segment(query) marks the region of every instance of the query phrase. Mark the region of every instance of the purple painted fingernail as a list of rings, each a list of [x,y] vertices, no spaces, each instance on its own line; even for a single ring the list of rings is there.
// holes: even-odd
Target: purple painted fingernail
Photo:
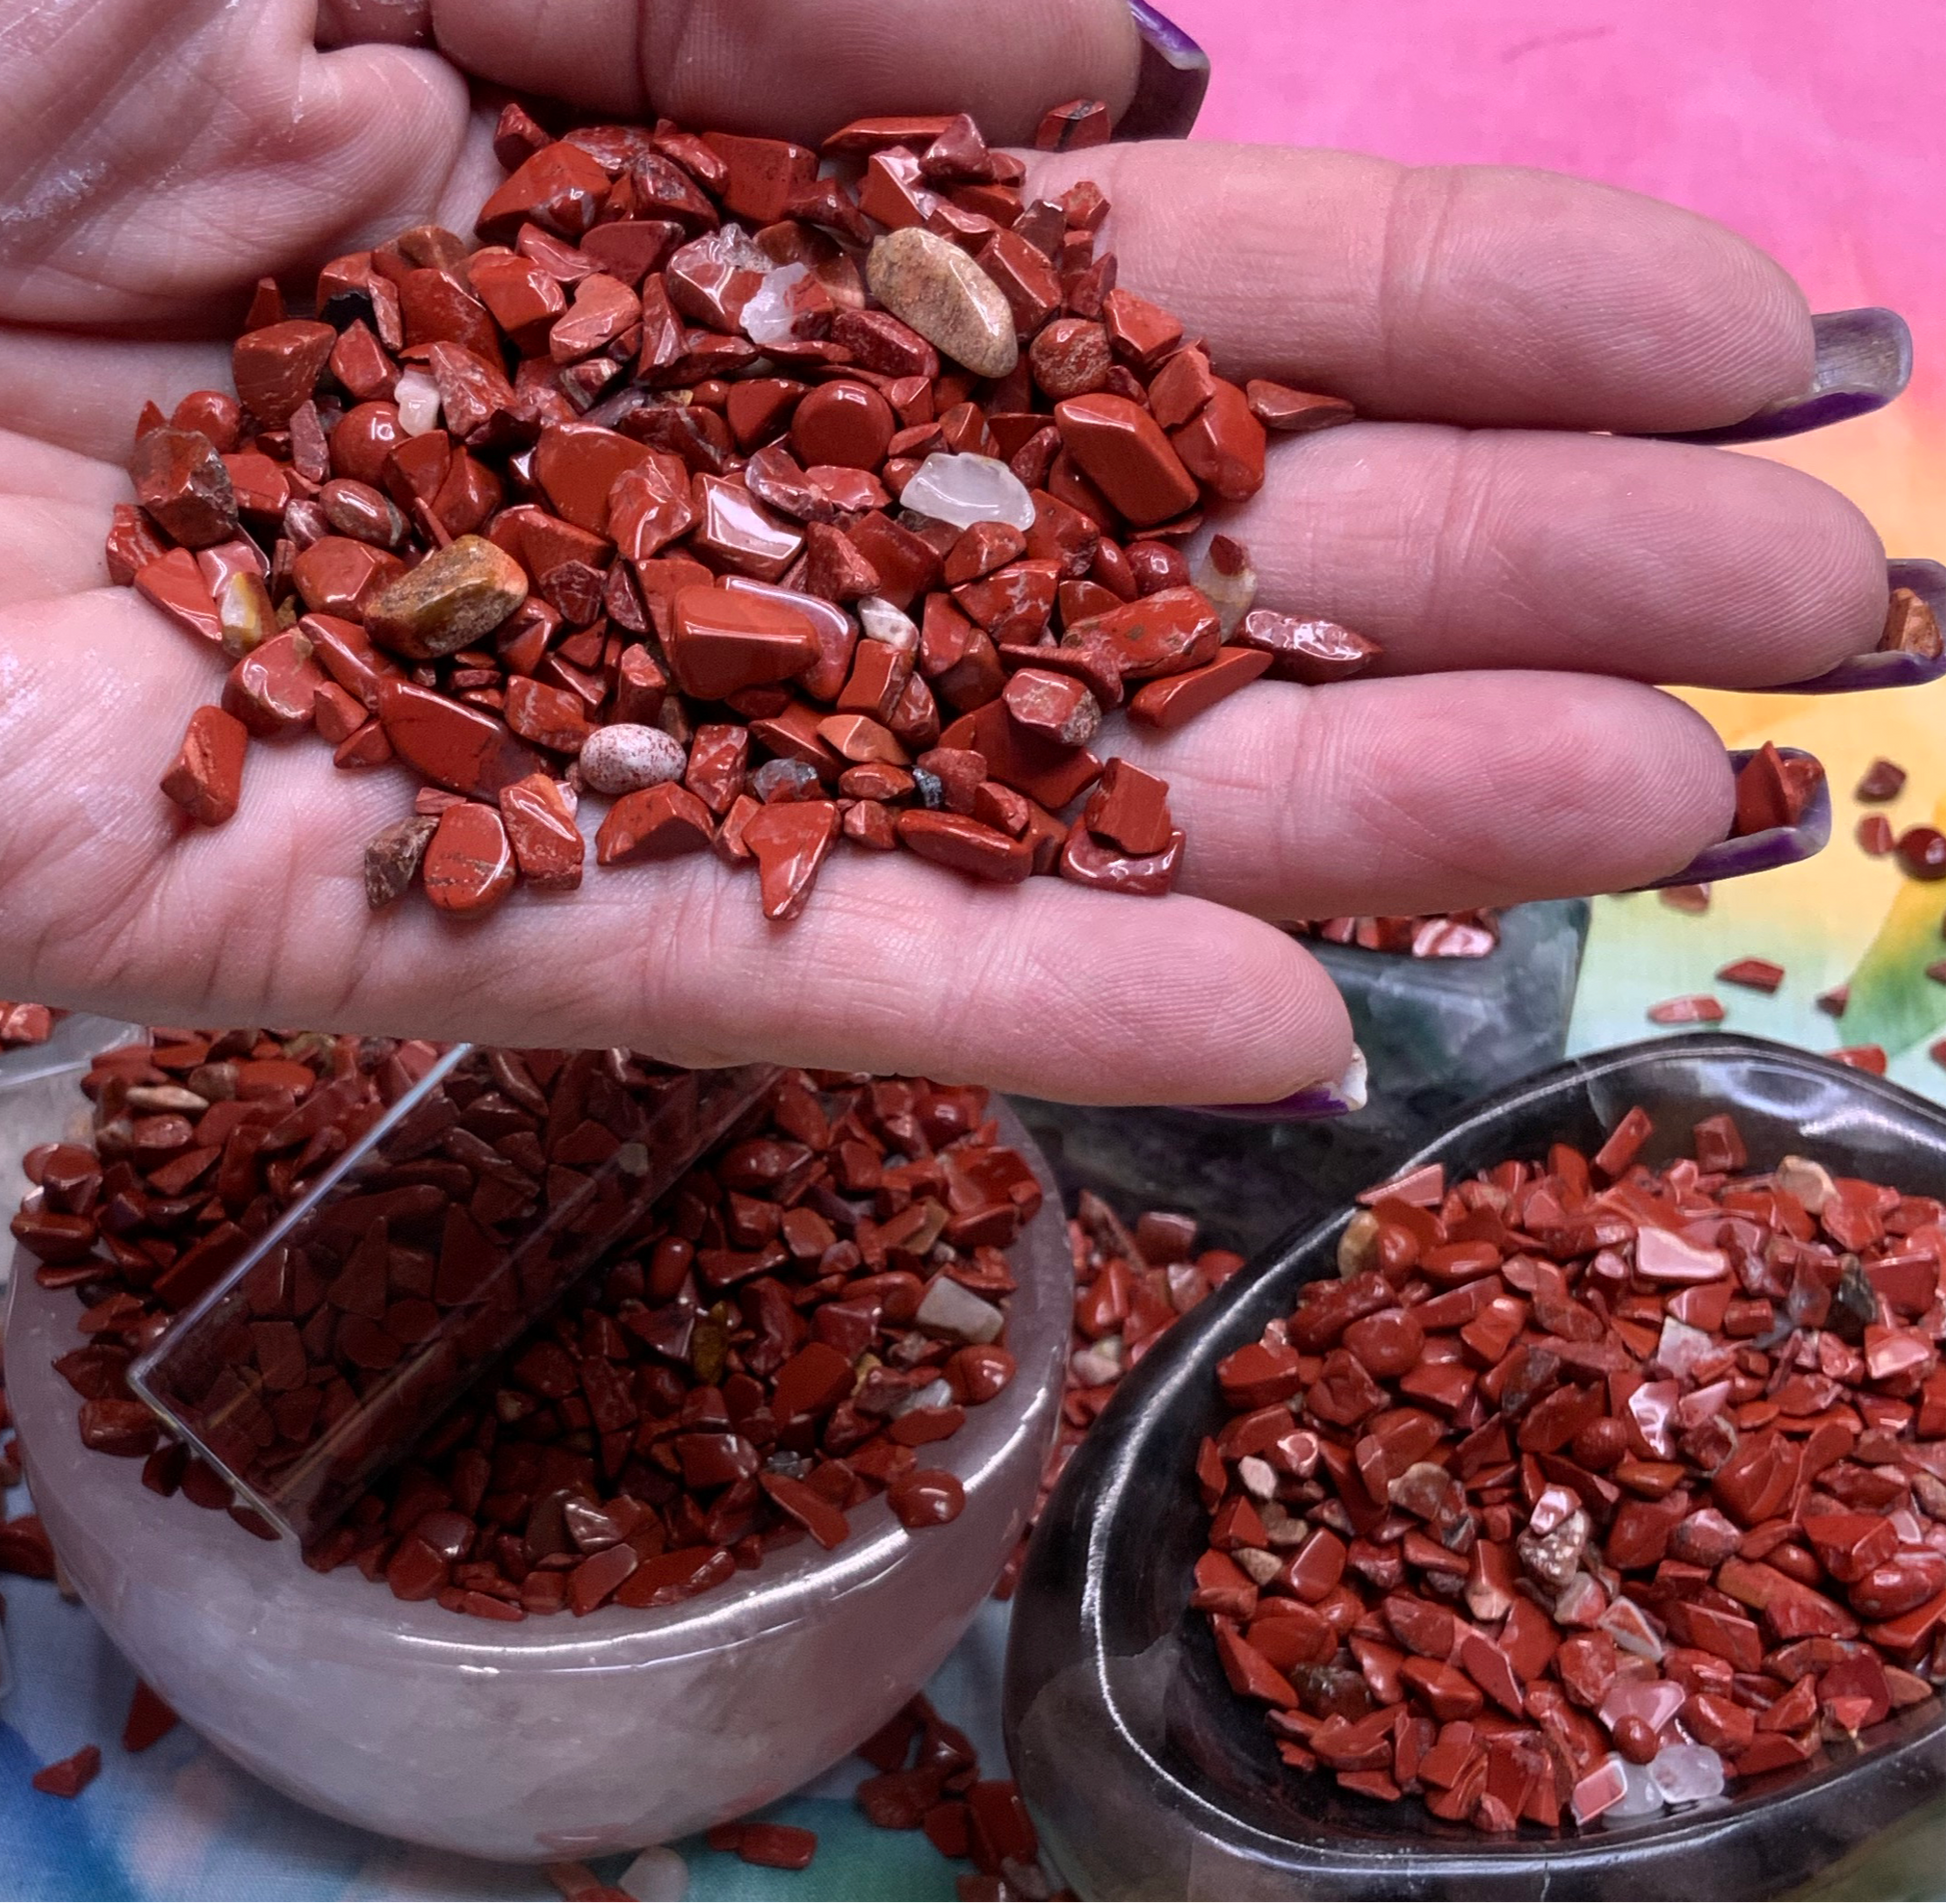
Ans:
[[[1203,48],[1180,27],[1142,0],[1130,0],[1130,11],[1142,42],[1137,90],[1130,105],[1115,128],[1114,136],[1117,141],[1187,138],[1198,116],[1210,79],[1210,60]]]
[[[1633,890],[1654,890],[1672,886],[1713,883],[1789,865],[1811,857],[1829,842],[1832,817],[1829,783],[1814,755],[1794,747],[1777,749],[1784,762],[1808,762],[1819,767],[1819,779],[1795,824],[1774,826],[1731,837],[1706,848],[1684,868]],[[1728,753],[1733,770],[1739,773],[1761,750],[1745,749]]]
[[[1712,445],[1755,443],[1795,435],[1875,412],[1895,400],[1907,386],[1912,370],[1912,345],[1910,329],[1899,314],[1882,306],[1813,315],[1816,350],[1813,377],[1808,392],[1772,402],[1737,424],[1706,430],[1671,434],[1663,440]]]
[[[1889,586],[1893,593],[1893,607],[1884,638],[1890,645],[1847,659],[1818,677],[1773,691],[1807,694],[1827,694],[1925,685],[1946,675],[1946,644],[1941,641],[1941,623],[1946,621],[1946,565],[1926,560],[1894,560],[1887,564]],[[1902,590],[1916,596],[1920,613],[1899,598]]]
[[[1187,1106],[1210,1116],[1257,1122],[1287,1122],[1324,1120],[1352,1113],[1364,1107],[1367,1095],[1367,1069],[1363,1051],[1354,1044],[1351,1062],[1342,1078],[1333,1083],[1310,1086],[1283,1099],[1267,1103]]]

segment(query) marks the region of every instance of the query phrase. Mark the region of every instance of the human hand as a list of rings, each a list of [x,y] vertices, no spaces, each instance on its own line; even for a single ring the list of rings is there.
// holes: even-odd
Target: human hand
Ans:
[[[1723,426],[1808,383],[1812,338],[1801,294],[1769,260],[1702,220],[1622,193],[1529,172],[1406,169],[1340,154],[1155,144],[1034,159],[1033,187],[1095,177],[1113,200],[1122,277],[1207,335],[1219,370],[1338,390],[1376,420],[1274,445],[1264,493],[1222,526],[1252,546],[1265,604],[1332,616],[1386,643],[1385,677],[1316,690],[1260,683],[1168,741],[1113,741],[1165,776],[1191,845],[1177,894],[1138,903],[1039,879],[1009,891],[970,887],[905,855],[838,855],[794,925],[766,926],[745,887],[711,857],[596,873],[566,913],[535,899],[470,929],[416,907],[373,918],[361,897],[361,843],[407,805],[399,776],[333,774],[313,747],[256,749],[234,822],[187,836],[154,785],[193,706],[214,697],[213,666],[129,592],[102,587],[100,545],[141,401],[227,383],[226,349],[247,285],[430,220],[464,230],[498,174],[464,74],[578,100],[593,111],[812,138],[863,112],[965,106],[998,138],[1025,138],[1047,104],[1081,94],[1128,102],[1137,48],[1119,0],[991,0],[925,17],[872,0],[533,7],[530,0],[336,0],[318,26],[298,0],[238,11],[149,0],[63,0],[16,14],[1,48],[15,217],[0,233],[0,397],[11,425],[0,508],[0,991],[161,1019],[332,1026],[522,1043],[626,1043],[690,1064],[755,1058],[948,1075],[1097,1102],[1262,1100],[1342,1073],[1350,1051],[1344,1010],[1314,961],[1265,919],[1434,910],[1634,885],[1675,870],[1729,827],[1730,772],[1709,728],[1649,682],[1782,685],[1873,646],[1886,605],[1883,554],[1865,521],[1834,493],[1779,465],[1619,435]]]

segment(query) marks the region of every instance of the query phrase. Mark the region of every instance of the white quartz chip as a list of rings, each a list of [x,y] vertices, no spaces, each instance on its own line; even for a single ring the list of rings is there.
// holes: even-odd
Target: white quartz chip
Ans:
[[[797,286],[812,274],[802,262],[792,262],[767,271],[760,287],[742,309],[741,321],[745,334],[758,346],[784,345],[794,341],[793,325],[799,313],[792,294]]]
[[[900,494],[902,507],[962,529],[987,521],[999,521],[1023,532],[1032,527],[1036,509],[1030,493],[1004,461],[971,453],[936,452],[928,456]]]
[[[918,1328],[973,1344],[987,1344],[998,1338],[1006,1320],[1001,1310],[943,1273],[935,1278],[914,1315]]]
[[[639,1903],[682,1903],[686,1899],[689,1874],[686,1863],[678,1853],[666,1847],[658,1846],[643,1850],[621,1874],[615,1886]]]
[[[1670,1804],[1689,1804],[1713,1799],[1722,1795],[1725,1785],[1724,1765],[1721,1756],[1713,1748],[1691,1743],[1679,1743],[1662,1747],[1648,1768],[1658,1789]]]

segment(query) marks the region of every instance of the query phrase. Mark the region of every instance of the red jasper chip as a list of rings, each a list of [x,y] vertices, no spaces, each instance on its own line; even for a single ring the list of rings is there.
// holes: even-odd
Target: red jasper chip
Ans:
[[[55,1576],[52,1550],[37,1516],[28,1515],[0,1523],[0,1573],[11,1573],[34,1579],[51,1579]]]
[[[1165,850],[1173,830],[1168,807],[1166,783],[1119,758],[1110,761],[1083,811],[1082,819],[1089,831],[1136,857]]]
[[[869,471],[881,466],[897,427],[895,415],[883,396],[868,384],[839,380],[819,386],[796,403],[789,428],[790,446],[804,465],[833,465]]]
[[[377,682],[375,710],[386,737],[401,758],[440,788],[475,799],[494,799],[503,787],[543,769],[540,757],[525,746],[489,711],[447,699],[405,681],[386,678]]]
[[[260,427],[275,428],[289,423],[293,413],[309,398],[339,338],[330,325],[309,320],[285,320],[244,334],[234,345],[232,367],[239,399]]]
[[[592,227],[608,194],[609,178],[602,165],[574,144],[565,141],[544,146],[519,165],[482,208],[477,227],[480,237],[489,243],[510,241],[517,235],[520,225],[528,220],[573,243]]]
[[[581,884],[586,847],[562,784],[541,773],[501,789],[499,801],[502,820],[521,878],[536,891],[574,890]]]
[[[1237,645],[1267,653],[1271,658],[1269,677],[1320,686],[1349,678],[1367,669],[1382,653],[1378,643],[1328,620],[1300,618],[1265,609],[1253,609],[1243,617],[1232,638]]]
[[[1055,419],[1065,448],[1081,470],[1124,517],[1139,528],[1162,523],[1194,506],[1199,498],[1197,481],[1148,411],[1127,398],[1105,392],[1066,399],[1056,406]]]
[[[709,847],[713,831],[708,809],[687,789],[669,782],[626,794],[613,805],[598,830],[596,845],[598,862],[604,866],[675,857]]]
[[[138,1680],[133,1694],[121,1737],[122,1749],[132,1754],[147,1750],[175,1727],[179,1720],[175,1711],[143,1682]]]
[[[160,1434],[160,1422],[142,1401],[98,1397],[84,1402],[78,1417],[82,1442],[95,1451],[130,1458],[144,1458],[155,1450]]]
[[[1265,430],[1238,387],[1219,378],[1212,380],[1211,395],[1190,422],[1170,433],[1170,442],[1193,478],[1209,493],[1225,501],[1245,501],[1263,485],[1266,444]]]
[[[439,910],[459,917],[474,917],[492,909],[512,890],[516,877],[514,852],[500,814],[492,807],[463,801],[445,809],[424,854],[420,874],[428,896]]]
[[[1860,850],[1870,857],[1879,858],[1887,856],[1893,852],[1897,838],[1889,819],[1883,814],[1862,815],[1857,823],[1855,835]]]
[[[1845,1066],[1866,1071],[1871,1074],[1883,1076],[1888,1068],[1889,1056],[1884,1047],[1874,1044],[1844,1047],[1825,1053],[1828,1058]]]
[[[1161,896],[1171,888],[1182,857],[1186,835],[1173,829],[1163,850],[1147,855],[1130,854],[1102,841],[1083,820],[1077,820],[1062,846],[1059,862],[1060,875],[1074,883],[1118,891],[1135,896]]]
[[[709,1833],[712,1848],[731,1849],[744,1863],[790,1871],[800,1871],[809,1867],[819,1846],[816,1834],[810,1830],[787,1825],[743,1823],[727,1827],[734,1835],[732,1841],[718,1842],[721,1827]]]
[[[131,472],[139,504],[151,520],[177,543],[194,550],[222,542],[237,532],[237,503],[230,475],[214,444],[201,431],[163,427],[149,431],[137,441]],[[143,562],[129,562],[128,581]],[[151,559],[159,558],[163,550],[157,546]]]
[[[203,706],[192,714],[178,753],[161,781],[161,790],[195,822],[205,826],[220,826],[234,817],[240,800],[243,766],[249,735],[241,722],[218,706]]]
[[[1902,869],[1909,877],[1923,881],[1946,879],[1946,835],[1935,828],[1921,825],[1911,827],[1897,837],[1893,850]]]
[[[1172,677],[1149,682],[1131,698],[1128,711],[1132,721],[1165,732],[1174,731],[1266,673],[1273,665],[1273,657],[1268,653],[1237,647],[1222,649],[1210,664]]]
[[[45,1043],[51,1035],[54,1025],[65,1014],[42,1005],[28,1003],[0,1002],[0,1049],[20,1047]]]
[[[568,1609],[577,1617],[589,1614],[608,1601],[636,1570],[640,1562],[637,1554],[626,1544],[617,1543],[591,1555],[569,1573],[567,1584]]]
[[[998,828],[949,813],[908,811],[897,814],[895,828],[901,841],[923,857],[979,879],[1002,883],[1018,883],[1034,871],[1032,848]]]
[[[850,1531],[844,1513],[812,1486],[781,1474],[765,1473],[760,1477],[764,1491],[785,1515],[799,1524],[822,1546],[828,1550],[842,1543]]]
[[[1243,387],[1251,412],[1265,428],[1284,433],[1307,433],[1354,420],[1355,410],[1349,402],[1335,397],[1302,391],[1269,380],[1252,379]]]
[[[1107,105],[1099,100],[1077,99],[1051,108],[1045,113],[1036,130],[1034,144],[1040,150],[1059,150],[1078,149],[1107,143],[1113,127]]]
[[[1861,777],[1854,791],[1854,797],[1862,803],[1883,803],[1895,799],[1904,788],[1908,776],[1904,768],[1891,761],[1881,758],[1874,761]]]
[[[1821,764],[1805,756],[1786,758],[1773,743],[1767,743],[1737,772],[1735,833],[1740,836],[1797,824],[1824,776]]]
[[[1946,1372],[1921,1317],[1937,1313],[1939,1204],[1788,1156],[1761,1170],[1728,1112],[1695,1119],[1692,1157],[1643,1168],[1655,1125],[1634,1108],[1592,1157],[1557,1143],[1543,1161],[1506,1160],[1458,1184],[1433,1167],[1368,1191],[1339,1244],[1338,1277],[1308,1283],[1294,1308],[1217,1364],[1225,1424],[1194,1455],[1194,1484],[1210,1524],[1188,1604],[1207,1620],[1242,1723],[1266,1723],[1286,1763],[1387,1803],[1419,1794],[1434,1815],[1493,1833],[1557,1818],[1565,1797],[1585,1824],[1623,1795],[1623,1764],[1654,1765],[1676,1744],[1716,1753],[1731,1781],[1813,1762],[1825,1738],[1855,1737],[1930,1696],[1946,1670]],[[1128,1315],[1126,1284],[1111,1274],[1084,1287],[1078,1323]]]
[[[92,1744],[83,1747],[69,1757],[44,1766],[33,1774],[31,1781],[34,1790],[59,1798],[74,1799],[98,1776],[101,1766],[100,1748]]]
[[[901,1524],[911,1529],[950,1523],[963,1511],[965,1502],[964,1490],[958,1478],[946,1470],[913,1468],[905,1472],[892,1481],[887,1491],[888,1503]]]
[[[833,802],[820,800],[795,800],[765,805],[743,824],[742,840],[759,864],[764,916],[781,922],[801,913],[818,872],[839,834],[839,809]]]
[[[1650,1022],[1662,1025],[1705,1024],[1722,1022],[1726,1012],[1720,1002],[1707,994],[1695,994],[1668,999],[1651,1006],[1647,1013]]]
[[[1759,958],[1742,958],[1721,967],[1716,974],[1718,981],[1734,984],[1773,995],[1780,987],[1786,975],[1783,967],[1771,961]]]

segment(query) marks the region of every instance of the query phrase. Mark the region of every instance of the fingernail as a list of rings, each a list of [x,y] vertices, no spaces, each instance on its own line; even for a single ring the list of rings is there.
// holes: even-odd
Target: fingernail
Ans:
[[[1354,1043],[1351,1061],[1343,1077],[1335,1082],[1311,1086],[1282,1099],[1267,1103],[1187,1106],[1210,1116],[1257,1122],[1290,1122],[1328,1120],[1363,1109],[1367,1099],[1367,1067],[1363,1051]]]
[[[1130,105],[1115,128],[1114,137],[1120,141],[1187,137],[1198,116],[1210,79],[1210,60],[1203,48],[1180,27],[1142,0],[1130,0],[1130,11],[1142,42],[1137,90]]]
[[[1802,395],[1774,401],[1739,423],[1714,429],[1670,434],[1663,440],[1722,445],[1760,442],[1804,433],[1874,412],[1894,401],[1905,389],[1913,369],[1911,332],[1901,315],[1884,307],[1869,307],[1812,316],[1816,350],[1812,386]]]
[[[1896,560],[1887,563],[1892,602],[1880,648],[1845,660],[1818,677],[1773,691],[1807,694],[1839,693],[1924,685],[1946,676],[1946,644],[1941,640],[1940,622],[1946,619],[1946,565],[1924,560]],[[1907,593],[1916,598],[1916,604],[1901,597]]]
[[[1798,748],[1730,750],[1729,759],[1738,781],[1738,806],[1747,821],[1780,798],[1789,799],[1791,783],[1817,776],[1796,806],[1796,818],[1788,823],[1750,826],[1707,848],[1682,869],[1633,890],[1655,890],[1672,886],[1712,883],[1790,865],[1815,855],[1829,841],[1832,814],[1828,779],[1817,757]],[[1760,760],[1765,764],[1752,779],[1769,784],[1747,784],[1744,771]]]

